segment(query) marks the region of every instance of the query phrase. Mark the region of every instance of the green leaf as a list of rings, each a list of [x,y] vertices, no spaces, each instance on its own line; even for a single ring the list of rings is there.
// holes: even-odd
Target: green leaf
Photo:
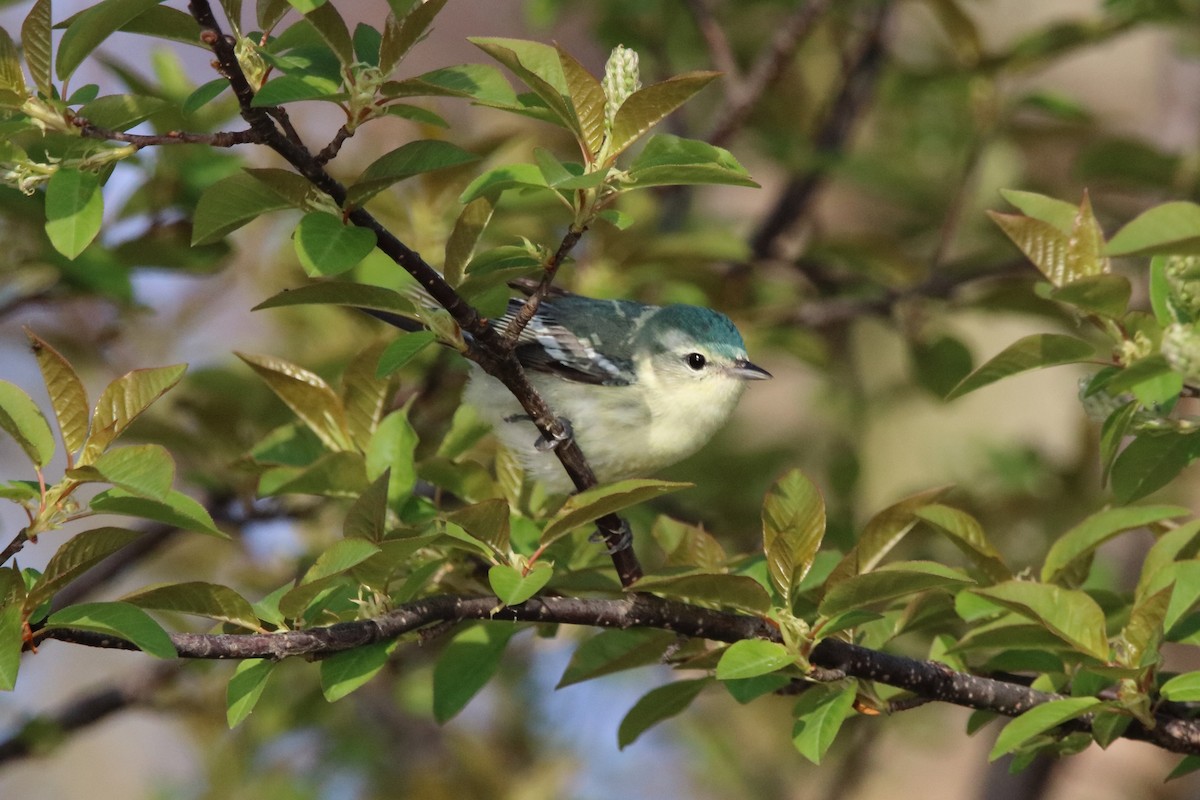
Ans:
[[[611,138],[607,151],[612,157],[626,149],[652,127],[715,79],[720,73],[696,71],[675,76],[636,91],[625,100],[617,111],[613,120]]]
[[[389,15],[381,38],[379,68],[384,75],[389,75],[403,59],[412,47],[423,37],[437,15],[445,5],[446,0],[429,0],[423,3],[414,5],[410,11],[399,19],[395,13]]]
[[[693,602],[712,604],[721,607],[730,607],[755,613],[765,614],[772,606],[771,597],[763,586],[749,576],[717,573],[688,573],[680,575],[657,576],[649,575],[640,579],[630,588],[672,598],[678,598]]]
[[[1050,293],[1051,299],[1073,306],[1083,312],[1095,314],[1114,319],[1120,318],[1126,312],[1132,291],[1129,279],[1121,275],[1100,274],[1081,277],[1062,287],[1053,289]]]
[[[1176,506],[1141,506],[1107,509],[1090,516],[1057,539],[1046,556],[1041,573],[1041,582],[1046,583],[1058,583],[1079,559],[1087,558],[1103,543],[1123,532],[1142,528],[1153,523],[1191,514],[1187,508]]]
[[[514,188],[532,188],[537,189],[549,188],[545,178],[538,166],[531,164],[514,164],[491,169],[474,179],[459,196],[459,203],[468,204],[480,198],[489,198],[492,202],[504,191]]]
[[[1147,210],[1131,221],[1115,234],[1108,243],[1106,254],[1110,256],[1139,256],[1161,254],[1188,254],[1200,252],[1200,205],[1189,202],[1179,201],[1166,203]]]
[[[219,78],[203,84],[192,92],[183,102],[181,107],[182,113],[189,115],[194,114],[231,88],[228,81],[223,78]]]
[[[1033,369],[1083,361],[1093,358],[1095,351],[1094,347],[1081,339],[1059,334],[1034,334],[1018,340],[963,379],[944,399],[951,400],[1011,375]]]
[[[511,86],[499,70],[488,64],[464,64],[431,71],[410,79],[388,82],[381,87],[380,93],[386,97],[440,96],[469,98],[486,105],[505,107],[517,104],[516,96]]]
[[[1173,586],[1167,585],[1157,592],[1139,597],[1130,612],[1128,621],[1122,629],[1119,641],[1123,641],[1124,647],[1114,648],[1114,652],[1120,665],[1136,669],[1147,666],[1146,661],[1158,658],[1158,652],[1164,638],[1166,627],[1164,623],[1173,595]]]
[[[0,380],[0,427],[16,440],[33,464],[39,467],[45,466],[53,456],[55,451],[55,440],[47,420],[30,396],[14,384]]]
[[[593,488],[569,497],[544,529],[540,542],[543,547],[604,515],[618,512],[628,507],[665,494],[690,487],[694,484],[650,479],[629,479]]]
[[[1200,538],[1200,517],[1189,521],[1174,529],[1161,534],[1144,557],[1135,596],[1141,597],[1153,586],[1157,574],[1176,560],[1193,556]]]
[[[348,451],[354,449],[341,401],[331,387],[317,375],[279,358],[241,353],[235,354],[254,370],[272,390],[321,440],[332,451]]]
[[[532,565],[528,573],[523,574],[521,570],[507,565],[496,565],[491,567],[488,572],[489,585],[503,603],[508,606],[520,604],[537,594],[549,581],[554,571],[548,563],[539,562]]]
[[[973,369],[974,363],[969,349],[956,337],[945,335],[936,335],[931,337],[918,339],[909,343],[914,376],[920,385],[939,398],[943,398]]]
[[[856,694],[853,687],[818,686],[809,687],[801,696],[793,712],[796,719],[793,729],[793,743],[799,753],[815,764],[819,764],[831,745],[845,720],[851,713]]]
[[[1066,235],[1071,235],[1079,209],[1069,202],[1032,192],[1007,189],[1001,189],[1000,194],[1010,203],[1027,216],[1048,223]]]
[[[1033,218],[990,211],[987,213],[992,219],[1054,286],[1061,286],[1072,281],[1068,259],[1069,236],[1049,223]]]
[[[121,601],[145,609],[191,614],[237,625],[252,631],[261,631],[259,620],[249,602],[232,589],[226,586],[204,582],[185,582],[140,590],[122,597]]]
[[[0,608],[0,691],[12,691],[15,687],[21,660],[23,645],[22,605],[18,602],[14,602]]]
[[[993,581],[1009,580],[1013,576],[1000,554],[987,538],[979,522],[972,516],[958,509],[940,504],[931,504],[915,511],[916,516],[928,522],[945,535],[957,546]]]
[[[633,161],[628,172],[628,180],[634,189],[652,186],[696,184],[711,184],[756,187],[760,186],[730,152],[702,141],[683,138],[667,134],[656,134],[649,139],[646,145]]]
[[[321,554],[301,579],[298,585],[279,598],[278,608],[286,618],[297,619],[302,617],[314,599],[333,584],[342,581],[346,572],[380,552],[380,547],[364,539],[343,539],[335,543]]]
[[[698,695],[711,681],[707,677],[698,679],[678,681],[653,689],[638,700],[621,721],[618,731],[618,745],[621,750],[638,739],[641,734],[656,724],[677,715],[687,708]]]
[[[1083,278],[1099,276],[1110,271],[1110,265],[1107,258],[1102,255],[1105,244],[1103,232],[1094,215],[1088,194],[1085,190],[1068,242],[1065,260],[1065,273],[1062,281],[1067,284],[1073,283]]]
[[[1108,485],[1113,464],[1139,410],[1138,402],[1130,401],[1109,415],[1102,424],[1099,448],[1100,461],[1102,470],[1101,475],[1101,486]]]
[[[1177,321],[1177,315],[1176,306],[1172,298],[1172,288],[1166,277],[1166,268],[1169,256],[1157,255],[1151,258],[1149,273],[1149,297],[1155,320],[1159,325],[1164,327]]]
[[[374,249],[376,242],[375,232],[369,229],[343,223],[339,218],[325,212],[310,212],[303,217],[296,229],[293,241],[298,258],[308,274],[314,277],[338,275],[353,268]]]
[[[552,47],[536,42],[513,39],[473,37],[467,39],[506,67],[529,87],[550,111],[554,120],[573,132],[579,141],[586,141],[579,122],[567,96],[566,81],[557,51]]]
[[[1160,689],[1160,694],[1164,699],[1174,702],[1193,702],[1200,701],[1200,672],[1188,672],[1173,677],[1165,682]]]
[[[357,452],[344,451],[332,453],[326,453],[310,464],[302,467],[276,467],[268,470],[260,476],[259,493],[264,496],[288,494],[312,494],[321,496],[351,498],[358,497],[369,485],[363,455]]]
[[[346,66],[353,64],[356,60],[353,43],[349,30],[344,20],[332,3],[324,3],[304,14],[306,18],[325,42],[336,55],[341,65]]]
[[[343,525],[343,535],[345,539],[360,538],[379,544],[383,540],[386,530],[387,494],[387,485],[389,474],[386,470],[356,499],[347,512]]]
[[[337,83],[325,77],[310,74],[300,75],[281,75],[267,82],[255,95],[251,105],[257,108],[269,108],[297,102],[322,100],[327,101],[337,101],[345,97]]]
[[[1104,613],[1094,600],[1084,592],[1062,588],[1054,585],[1015,580],[988,587],[973,588],[972,592],[1013,611],[1044,626],[1047,630],[1080,652],[1106,663],[1109,656]]]
[[[1184,434],[1169,433],[1158,435],[1143,435],[1136,438],[1118,455],[1113,465],[1111,476],[1114,498],[1119,503],[1129,503],[1144,497],[1168,484],[1185,468],[1200,457],[1200,433]]]
[[[400,335],[386,346],[379,358],[375,373],[377,377],[384,378],[395,373],[407,364],[428,346],[437,340],[437,335],[430,331],[418,331]]]
[[[320,677],[322,692],[328,702],[334,702],[348,695],[366,683],[386,665],[389,657],[399,644],[397,640],[377,642],[343,651],[322,660],[320,664]]]
[[[600,82],[589,72],[569,53],[560,46],[556,45],[566,88],[574,113],[579,125],[581,148],[593,157],[599,153],[605,137],[605,116],[606,98]]]
[[[876,514],[867,524],[857,543],[835,567],[826,582],[827,587],[832,587],[840,582],[858,574],[871,571],[904,536],[920,521],[916,514],[920,509],[935,502],[947,491],[946,486],[925,491],[906,498]]]
[[[1015,750],[1032,739],[1064,723],[1092,712],[1103,706],[1103,702],[1091,697],[1074,697],[1050,701],[1035,707],[1015,718],[1002,729],[989,756],[989,761],[994,761],[1000,757]]]
[[[278,195],[253,176],[242,172],[225,178],[208,187],[200,197],[193,216],[192,245],[197,246],[218,242],[231,232],[245,225],[265,213],[290,208],[292,204]]]
[[[160,625],[141,609],[123,602],[95,602],[70,606],[52,614],[46,622],[46,629],[65,628],[84,630],[107,635],[112,635],[130,642],[146,653],[162,659],[175,658],[177,654],[170,638]]]
[[[157,444],[145,444],[112,449],[99,456],[92,465],[76,468],[68,471],[67,476],[80,481],[105,481],[132,494],[155,501],[164,502],[171,491],[175,470],[174,460],[166,449]]]
[[[252,310],[260,310],[294,305],[327,304],[388,311],[400,315],[411,316],[415,310],[411,302],[394,290],[364,284],[334,281],[326,281],[283,291],[256,305]]]
[[[1184,630],[1181,637],[1178,624],[1191,610],[1200,598],[1200,560],[1193,559],[1174,563],[1159,576],[1163,587],[1171,589],[1168,605],[1161,621],[1168,638],[1174,641],[1191,638],[1192,631]],[[1140,599],[1145,599],[1149,593],[1144,592]]]
[[[186,363],[169,366],[134,370],[111,382],[101,394],[93,414],[89,433],[77,463],[81,466],[93,462],[137,417],[181,380],[187,368]]]
[[[125,131],[144,121],[160,111],[169,107],[169,102],[159,98],[128,94],[102,96],[86,104],[79,110],[78,114],[99,127],[119,131]]]
[[[19,105],[28,94],[21,66],[20,55],[15,44],[5,29],[0,28],[0,91],[10,92],[17,97],[15,105]]]
[[[814,484],[800,470],[792,470],[780,478],[767,493],[762,510],[763,534],[763,547],[771,580],[786,604],[790,604],[793,587],[802,581],[810,568],[823,539],[826,525],[826,513],[823,499]]]
[[[59,44],[56,66],[56,74],[60,81],[66,81],[95,48],[123,26],[158,4],[162,0],[103,0],[77,16],[64,33]]]
[[[757,698],[774,692],[788,685],[792,680],[785,675],[777,674],[771,674],[748,679],[724,681],[722,684],[732,697],[740,704],[746,704]]]
[[[560,688],[629,669],[661,663],[664,653],[678,641],[677,636],[669,631],[652,629],[602,630],[578,646],[556,688]]]
[[[910,561],[886,565],[874,571],[848,578],[829,589],[819,606],[819,610],[822,615],[831,617],[849,610],[906,597],[933,589],[944,588],[959,588],[975,583],[969,577],[957,570],[932,562]]]
[[[460,526],[473,538],[487,545],[489,549],[499,554],[507,554],[509,550],[510,524],[510,509],[507,501],[503,499],[490,499],[458,510],[448,515],[445,519]]]
[[[26,598],[25,611],[30,613],[81,574],[105,558],[142,536],[139,532],[113,527],[104,527],[80,533],[63,543],[47,563],[40,577]]]
[[[446,281],[455,287],[462,283],[466,267],[470,260],[479,239],[491,218],[494,208],[492,198],[479,196],[464,206],[446,243],[443,273]]]
[[[456,635],[444,649],[434,669],[433,684],[433,711],[436,722],[444,723],[454,717],[488,682],[496,672],[500,659],[509,640],[518,628],[508,623],[479,623],[471,626]]]
[[[47,183],[45,208],[46,216],[45,230],[54,248],[66,258],[73,260],[92,242],[100,231],[103,214],[103,201],[99,179],[94,173],[64,167],[57,170]]]
[[[419,438],[408,419],[406,411],[402,408],[386,416],[379,425],[368,446],[366,453],[367,475],[372,481],[386,470],[390,470],[390,479],[388,489],[388,502],[391,507],[397,508],[403,499],[411,494],[416,481],[415,453]]]
[[[385,154],[370,164],[347,190],[347,206],[359,206],[383,190],[400,181],[416,175],[447,168],[456,167],[478,160],[478,156],[449,142],[438,140],[419,140],[407,143]]]
[[[351,438],[360,449],[366,448],[383,414],[391,381],[376,376],[376,366],[386,346],[381,342],[374,342],[355,355],[341,376],[342,400],[346,415],[348,428]]]
[[[271,673],[278,662],[266,659],[247,659],[238,664],[227,688],[227,723],[231,729],[240,724],[252,711],[263,693]]]
[[[1166,782],[1182,777],[1195,771],[1200,769],[1200,756],[1192,755],[1184,757],[1172,770],[1164,780]]]
[[[52,17],[51,0],[36,0],[23,22],[21,30],[21,41],[25,60],[38,92],[47,98],[53,95],[51,74],[52,54]]]
[[[774,672],[796,662],[796,657],[782,644],[759,639],[749,639],[735,642],[726,649],[718,662],[715,674],[718,680],[737,680],[756,677]]]

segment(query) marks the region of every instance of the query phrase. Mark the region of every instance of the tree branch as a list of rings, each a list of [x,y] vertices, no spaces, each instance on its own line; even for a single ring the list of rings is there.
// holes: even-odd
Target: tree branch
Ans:
[[[347,220],[376,234],[377,248],[412,275],[424,289],[473,339],[466,354],[486,372],[501,381],[514,395],[546,441],[562,442],[554,451],[578,491],[597,486],[597,481],[583,454],[562,423],[532,386],[512,351],[501,335],[416,252],[410,249],[362,207],[347,211]],[[283,109],[253,106],[254,92],[239,65],[232,40],[223,35],[208,0],[190,0],[188,9],[201,27],[201,40],[214,51],[220,73],[228,80],[238,100],[242,116],[256,136],[341,207],[346,208],[347,191],[300,142]],[[631,547],[616,549],[625,543],[623,522],[611,513],[595,521],[613,557],[615,569],[623,585],[630,585],[642,575],[642,569]],[[279,129],[273,120],[278,120],[284,131]]]
[[[182,667],[177,662],[157,665],[146,673],[134,679],[96,689],[79,696],[58,711],[29,719],[15,734],[0,742],[0,764],[36,754],[40,751],[39,739],[56,741],[61,737],[100,722],[114,713],[148,702],[159,688],[178,673]]]
[[[805,174],[793,177],[784,188],[772,209],[751,240],[754,261],[772,256],[776,241],[792,227],[795,221],[805,216],[817,190],[824,181],[832,155],[841,152],[872,92],[883,64],[883,31],[891,5],[881,4],[874,12],[859,48],[847,65],[843,84],[833,101],[822,125],[815,135],[813,145],[816,153],[826,157],[817,160],[818,165]]]
[[[259,135],[251,129],[239,131],[207,133],[194,133],[175,131],[157,135],[147,135],[135,134],[102,128],[81,117],[76,117],[73,121],[84,137],[96,139],[122,142],[132,144],[139,148],[151,146],[178,144],[202,144],[214,147],[228,148],[243,144],[259,143]]]
[[[171,639],[180,658],[205,659],[283,658],[303,655],[311,659],[394,638],[432,624],[473,620],[569,624],[616,628],[649,627],[719,642],[733,642],[754,638],[781,641],[779,630],[762,618],[714,610],[637,592],[619,599],[540,597],[515,606],[504,606],[497,598],[441,595],[414,601],[376,618],[311,629],[264,634],[171,634]],[[944,664],[885,653],[836,639],[823,639],[808,656],[824,681],[855,677],[903,689],[929,699],[1012,717],[1063,696],[1036,690],[1024,685],[954,671]],[[1123,737],[1147,742],[1171,752],[1200,755],[1200,723],[1158,711],[1153,729],[1133,720]],[[66,628],[39,629],[33,637],[40,642],[50,639],[103,648],[137,650],[133,643],[103,634]],[[1090,729],[1090,717],[1072,722],[1076,729]]]
[[[828,9],[831,0],[809,0],[796,8],[774,35],[767,51],[761,55],[743,80],[736,80],[726,96],[726,103],[715,114],[716,123],[707,139],[710,144],[721,146],[737,132],[768,89],[780,78],[801,43]],[[717,56],[710,41],[710,52]]]
[[[577,228],[573,225],[565,235],[556,251],[546,263],[542,277],[535,288],[507,326],[502,337],[509,348],[515,348],[521,333],[536,314],[541,303],[547,295],[561,265],[587,229]]]

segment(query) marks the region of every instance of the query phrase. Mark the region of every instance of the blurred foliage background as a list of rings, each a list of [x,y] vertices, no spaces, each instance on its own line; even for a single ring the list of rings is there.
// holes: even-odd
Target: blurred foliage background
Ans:
[[[595,73],[617,43],[639,51],[644,83],[691,69],[721,69],[727,75],[664,124],[669,131],[729,147],[763,188],[681,188],[630,195],[628,230],[599,226],[586,236],[559,282],[585,295],[706,304],[730,314],[747,334],[751,355],[778,378],[747,393],[735,420],[714,443],[667,475],[697,483],[654,509],[705,526],[732,552],[758,548],[762,492],[785,467],[800,466],[822,487],[830,511],[830,544],[845,546],[866,517],[912,491],[954,482],[954,503],[976,514],[1015,569],[1040,560],[1052,538],[1107,501],[1097,470],[1097,427],[1078,406],[1074,367],[1022,375],[948,405],[939,399],[961,376],[1022,334],[1075,325],[1032,290],[1037,274],[983,212],[1004,207],[998,188],[1025,188],[1077,203],[1085,189],[1109,233],[1154,202],[1197,198],[1200,131],[1200,5],[1192,0],[808,0],[539,0],[456,1],[405,64],[410,73],[481,59],[465,36],[516,36],[563,43]],[[506,797],[755,798],[1136,798],[1192,796],[1196,780],[1162,784],[1172,758],[1129,741],[1008,777],[1004,762],[986,767],[989,733],[966,737],[964,710],[929,706],[887,719],[856,720],[820,770],[802,761],[789,744],[789,698],[769,698],[744,707],[715,692],[619,754],[616,723],[654,677],[654,667],[552,692],[570,653],[570,632],[553,639],[522,636],[509,648],[499,680],[446,727],[432,723],[429,682],[436,647],[405,649],[372,684],[339,704],[326,704],[307,665],[284,664],[253,717],[227,731],[222,698],[230,664],[147,667],[144,657],[76,648],[24,671],[16,695],[0,698],[0,730],[101,688],[127,691],[134,706],[74,735],[38,737],[39,754],[0,765],[0,794],[13,797],[244,798]],[[205,574],[260,597],[340,528],[341,506],[245,505],[255,479],[238,457],[289,415],[231,351],[277,354],[334,377],[379,327],[328,307],[249,313],[255,303],[303,279],[288,237],[295,218],[265,217],[225,244],[187,250],[187,220],[201,190],[246,162],[271,165],[264,153],[164,146],[117,167],[106,189],[105,245],[69,262],[49,248],[33,198],[0,188],[0,359],[6,379],[43,391],[20,327],[27,324],[66,353],[94,387],[133,367],[189,361],[189,377],[137,431],[172,448],[184,477],[239,531],[237,557],[211,541],[164,537],[133,573],[116,576],[103,592]],[[397,118],[376,123],[347,144],[334,169],[349,176],[406,138],[441,135],[485,157],[484,167],[527,159],[536,145],[567,153],[571,143],[547,126],[447,99],[430,105],[453,124],[449,131]],[[88,66],[86,80],[181,98],[212,77],[204,51],[120,35]],[[410,181],[380,204],[379,217],[417,252],[440,252],[457,212],[457,197],[480,165]],[[439,441],[467,373],[458,357],[433,347],[405,370],[397,403],[415,398],[413,421],[425,442]],[[557,242],[567,220],[551,205],[507,195],[489,235],[494,243]],[[155,122],[164,130],[237,128],[233,106],[223,100],[186,119]],[[324,107],[291,112],[308,140],[326,142],[341,121]],[[1100,554],[1114,587],[1127,584],[1124,564],[1149,542],[1128,537]],[[906,557],[957,560],[944,541],[918,537],[904,544]],[[1163,495],[1196,508],[1199,487],[1194,469]],[[344,6],[346,18],[378,25],[387,9],[381,1]],[[395,267],[375,253],[359,279],[393,284]],[[0,24],[19,28],[25,4],[6,3]],[[1144,291],[1143,263],[1117,264]],[[0,530],[15,531],[22,521],[5,508]]]

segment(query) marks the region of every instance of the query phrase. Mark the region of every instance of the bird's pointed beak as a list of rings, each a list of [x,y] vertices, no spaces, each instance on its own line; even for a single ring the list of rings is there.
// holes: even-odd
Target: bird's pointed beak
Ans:
[[[760,380],[771,379],[773,376],[766,370],[752,363],[745,359],[737,359],[728,373],[743,380]]]

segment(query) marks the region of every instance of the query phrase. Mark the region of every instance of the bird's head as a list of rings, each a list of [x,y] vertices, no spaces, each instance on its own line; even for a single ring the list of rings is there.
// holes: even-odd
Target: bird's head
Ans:
[[[771,374],[749,361],[741,334],[730,319],[719,312],[704,307],[677,304],[662,307],[644,323],[637,335],[639,353],[648,355],[655,376],[663,383],[713,386],[733,382],[740,388],[746,381],[772,378]]]

